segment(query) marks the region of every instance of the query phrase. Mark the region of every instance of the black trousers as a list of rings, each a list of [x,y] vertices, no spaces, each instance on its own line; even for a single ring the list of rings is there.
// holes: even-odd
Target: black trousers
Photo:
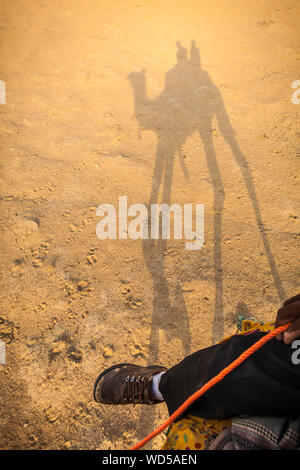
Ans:
[[[186,412],[203,417],[223,420],[231,417],[244,415],[261,416],[287,416],[292,417],[300,415],[300,364],[293,364],[292,355],[296,350],[275,338],[267,343],[210,390],[197,400]],[[161,377],[159,389],[165,399],[170,415],[174,412],[185,400],[265,334],[260,332],[254,332],[250,334],[233,336],[226,342],[198,351],[187,357],[181,362],[170,369]]]

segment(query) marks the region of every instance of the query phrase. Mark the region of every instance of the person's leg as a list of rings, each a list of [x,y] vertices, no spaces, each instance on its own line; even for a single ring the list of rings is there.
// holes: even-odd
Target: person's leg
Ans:
[[[248,415],[292,416],[300,414],[300,365],[293,364],[292,355],[294,351],[291,347],[274,338],[251,356],[198,400],[189,408],[188,412],[205,418],[224,419],[235,416]],[[246,335],[237,335],[225,342],[196,352],[168,370],[161,366],[150,366],[146,367],[129,364],[118,364],[102,372],[95,382],[94,395],[96,401],[105,404],[125,404],[134,403],[153,404],[160,403],[162,396],[171,414],[191,395],[238,357],[243,352],[264,335],[258,332]]]
[[[300,413],[300,365],[294,365],[292,361],[292,354],[294,350],[289,346],[279,341],[274,338],[267,343],[193,404],[188,412],[205,418],[224,419],[235,416],[248,415],[292,416]],[[189,356],[162,375],[159,384],[159,389],[168,407],[170,415],[191,395],[233,361],[244,351],[265,334],[256,332],[251,334],[234,336],[226,342],[201,350]]]

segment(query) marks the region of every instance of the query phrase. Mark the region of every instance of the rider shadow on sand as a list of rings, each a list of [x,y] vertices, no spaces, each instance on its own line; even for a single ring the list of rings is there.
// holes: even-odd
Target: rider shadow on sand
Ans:
[[[182,148],[188,137],[198,132],[203,144],[208,167],[213,185],[214,197],[213,241],[214,245],[215,299],[212,332],[212,343],[218,342],[223,336],[223,287],[222,264],[222,217],[225,191],[216,156],[212,134],[212,119],[216,117],[220,131],[231,150],[234,158],[239,166],[251,201],[262,240],[280,301],[284,300],[285,294],[264,228],[257,197],[250,168],[237,142],[220,93],[207,72],[201,68],[200,52],[192,40],[189,59],[187,50],[177,41],[177,64],[165,75],[165,88],[153,101],[147,98],[145,71],[131,73],[128,77],[132,83],[135,101],[135,116],[141,129],[154,130],[157,136],[157,149],[149,204],[158,203],[159,190],[162,184],[162,203],[170,204],[174,162],[177,154],[187,180],[189,176],[182,154]],[[170,280],[166,279],[164,262],[165,258],[166,240],[150,240],[144,240],[143,249],[146,263],[153,280],[154,295],[148,363],[156,363],[159,358],[159,329],[165,333],[167,340],[174,338],[180,339],[186,356],[190,351],[190,342],[189,319],[180,285],[177,279],[172,279],[175,286],[175,295],[172,300],[169,292]],[[142,429],[140,433],[145,434],[145,427],[152,429],[154,422],[145,411],[141,416]]]

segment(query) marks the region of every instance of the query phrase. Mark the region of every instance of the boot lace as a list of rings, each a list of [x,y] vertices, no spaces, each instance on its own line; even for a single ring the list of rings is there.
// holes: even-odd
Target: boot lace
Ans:
[[[124,397],[125,401],[136,404],[137,403],[143,403],[145,398],[145,390],[152,376],[133,376],[127,376],[125,382]]]

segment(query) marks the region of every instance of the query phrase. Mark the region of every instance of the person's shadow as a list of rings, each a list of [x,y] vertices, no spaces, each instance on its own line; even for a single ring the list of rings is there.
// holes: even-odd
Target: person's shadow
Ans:
[[[149,204],[158,203],[159,190],[162,183],[162,203],[170,204],[174,162],[177,154],[187,180],[189,173],[182,154],[182,148],[188,137],[197,131],[201,138],[203,144],[214,192],[214,247],[215,299],[212,332],[213,344],[223,338],[223,286],[222,263],[222,217],[225,191],[215,152],[212,131],[212,119],[216,117],[220,132],[230,147],[234,158],[239,166],[254,210],[258,227],[280,301],[284,301],[285,295],[281,280],[273,257],[264,227],[250,167],[237,142],[221,94],[206,71],[201,68],[200,52],[192,40],[189,57],[186,49],[177,41],[177,64],[166,73],[164,89],[157,98],[151,100],[147,97],[145,71],[131,73],[128,77],[132,83],[135,101],[135,116],[141,129],[154,130],[157,136],[157,150]],[[149,356],[149,362],[157,362],[159,350],[159,328],[181,340],[185,354],[189,353],[190,339],[188,315],[179,283],[177,291],[178,301],[175,309],[171,304],[168,285],[164,272],[164,250],[166,246],[165,240],[144,240],[143,246],[145,259],[153,280],[154,295]]]

